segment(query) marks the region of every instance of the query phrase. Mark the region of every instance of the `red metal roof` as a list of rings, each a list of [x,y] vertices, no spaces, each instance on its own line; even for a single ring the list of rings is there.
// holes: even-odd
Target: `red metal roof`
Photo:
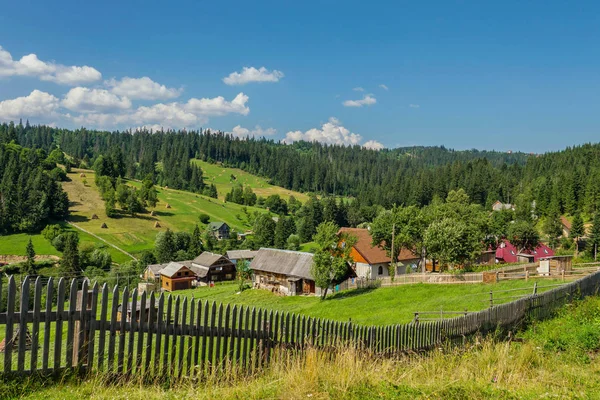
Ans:
[[[496,253],[496,259],[503,261],[507,263],[514,263],[518,261],[518,254],[523,254],[532,255],[534,258],[534,262],[537,262],[539,259],[554,256],[554,251],[545,244],[541,243],[532,251],[524,250],[519,253],[518,249],[512,244],[508,240],[504,240],[502,245],[497,248]]]

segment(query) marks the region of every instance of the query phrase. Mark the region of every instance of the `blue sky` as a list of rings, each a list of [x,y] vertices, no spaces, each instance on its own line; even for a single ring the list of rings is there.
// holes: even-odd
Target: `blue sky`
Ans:
[[[228,2],[92,2],[70,1],[52,2],[23,0],[3,3],[0,22],[0,120],[27,118],[34,122],[69,127],[82,126],[111,129],[143,126],[181,128],[209,127],[242,135],[253,134],[291,141],[301,139],[372,146],[442,145],[459,149],[475,148],[537,152],[560,149],[569,145],[598,141],[600,124],[600,4],[596,2],[488,2],[474,1],[368,2],[292,1]],[[223,80],[234,72],[242,75],[237,79]]]

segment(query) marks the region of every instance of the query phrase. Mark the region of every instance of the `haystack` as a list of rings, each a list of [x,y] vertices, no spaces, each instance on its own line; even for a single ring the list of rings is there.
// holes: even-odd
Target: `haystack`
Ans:
[[[166,205],[167,210],[168,209],[172,208],[171,207],[171,206],[168,202]]]
[[[170,188],[168,186],[164,186],[164,189],[168,190]]]
[[[102,223],[101,228],[105,229],[108,228],[107,224],[106,223]]]
[[[80,177],[83,178],[87,176],[83,173],[80,173]]]
[[[91,217],[91,219],[99,219],[98,215],[97,214],[93,214]]]
[[[150,216],[155,216],[155,211],[154,210],[150,212]]]
[[[161,228],[161,226],[159,222],[157,220],[154,225],[155,228]]]

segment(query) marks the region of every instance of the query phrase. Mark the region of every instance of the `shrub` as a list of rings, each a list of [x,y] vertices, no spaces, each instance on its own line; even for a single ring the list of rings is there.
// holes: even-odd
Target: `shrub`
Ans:
[[[200,222],[204,224],[208,224],[210,221],[210,217],[209,215],[205,213],[201,213],[199,216],[199,218]]]

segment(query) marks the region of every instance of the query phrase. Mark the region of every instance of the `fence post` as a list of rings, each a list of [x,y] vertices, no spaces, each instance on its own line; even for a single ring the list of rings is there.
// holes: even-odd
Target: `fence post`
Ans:
[[[529,271],[527,270],[525,270],[525,280],[528,281],[529,277]]]
[[[533,295],[536,295],[537,293],[537,282],[535,282],[533,289]]]
[[[490,290],[490,308],[493,307],[493,291]]]

